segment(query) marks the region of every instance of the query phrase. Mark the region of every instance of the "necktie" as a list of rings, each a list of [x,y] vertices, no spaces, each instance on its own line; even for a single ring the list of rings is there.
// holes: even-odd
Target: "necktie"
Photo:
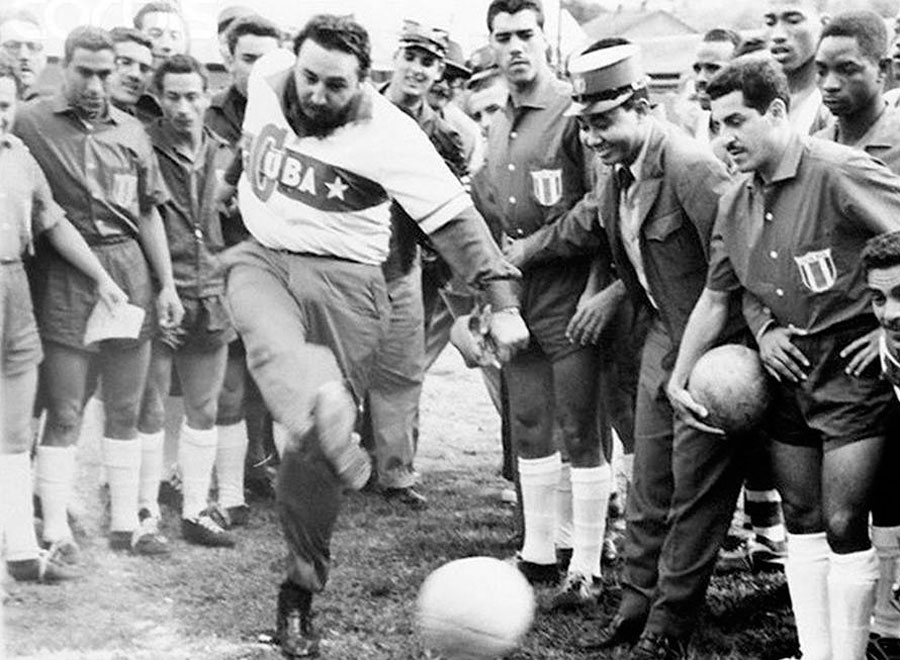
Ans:
[[[619,167],[616,174],[618,182],[620,193],[624,195],[628,190],[635,180],[630,168],[626,167]]]

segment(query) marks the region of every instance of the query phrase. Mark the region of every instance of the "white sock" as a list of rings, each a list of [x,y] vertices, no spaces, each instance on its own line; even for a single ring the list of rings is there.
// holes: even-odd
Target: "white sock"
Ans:
[[[612,472],[610,464],[589,468],[575,468],[571,470],[574,529],[573,555],[569,568],[569,573],[578,573],[585,576],[595,575],[600,578],[600,565],[602,545],[604,539],[608,506],[612,483]]]
[[[284,452],[290,441],[290,432],[287,427],[276,421],[273,421],[273,441],[279,458],[283,457]]]
[[[875,603],[876,586],[879,575],[879,563],[874,547],[867,550],[846,554],[831,554],[828,580],[829,600],[831,620],[831,642],[833,651],[832,660],[858,660],[865,657],[871,616]]]
[[[785,569],[803,660],[832,660],[828,589],[829,559],[830,550],[825,532],[810,534],[789,534],[787,543],[788,551]]]
[[[35,464],[37,491],[41,500],[43,520],[43,540],[49,542],[72,541],[72,533],[68,524],[67,507],[72,495],[76,469],[76,450],[74,446],[61,447],[38,445]]]
[[[245,504],[244,493],[244,470],[248,444],[248,438],[246,422],[242,421],[235,424],[217,426],[218,432],[217,450],[215,464],[218,487],[218,500],[220,505],[227,508]]]
[[[561,464],[561,457],[559,451],[549,456],[537,459],[518,458],[524,523],[524,540],[520,556],[526,561],[541,564],[556,564],[554,544],[556,503],[555,498]]]
[[[138,437],[141,444],[141,460],[139,485],[139,496],[138,503],[139,509],[146,509],[156,518],[160,517],[160,511],[158,502],[160,482],[162,478],[164,455],[164,440],[165,432],[162,430],[152,434],[139,433]]]
[[[872,543],[878,558],[879,566],[879,577],[876,592],[876,598],[871,631],[883,636],[894,637],[900,637],[900,612],[891,605],[893,585],[900,555],[900,543],[898,539],[900,535],[900,526],[886,527],[873,526],[871,532]]]
[[[556,518],[555,547],[559,549],[573,549],[573,525],[571,467],[570,462],[562,462],[559,477],[556,487]]]
[[[216,459],[216,450],[218,439],[218,429],[201,430],[190,428],[185,420],[181,428],[178,460],[182,478],[183,505],[182,518],[192,519],[198,516],[207,507],[213,467]]]
[[[0,549],[5,539],[5,560],[10,561],[19,561],[37,558],[39,549],[34,529],[30,455],[28,451],[14,454],[0,454],[0,530]]]
[[[124,440],[104,438],[103,443],[105,447],[104,453],[110,492],[110,503],[111,511],[110,532],[133,532],[138,526],[138,502],[141,471],[142,445],[139,440]]]

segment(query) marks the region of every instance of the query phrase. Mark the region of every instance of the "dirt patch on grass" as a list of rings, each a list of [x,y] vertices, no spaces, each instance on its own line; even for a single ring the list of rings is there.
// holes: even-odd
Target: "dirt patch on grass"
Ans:
[[[164,532],[174,541],[173,556],[162,560],[132,557],[108,550],[104,530],[104,509],[97,488],[98,454],[88,442],[80,451],[82,469],[79,496],[87,536],[82,542],[88,572],[83,580],[55,586],[9,584],[5,613],[8,657],[48,660],[256,660],[281,657],[275,649],[257,643],[257,634],[274,626],[274,606],[285,551],[271,503],[255,501],[249,526],[237,532],[240,542],[235,550],[198,548],[182,542],[176,514],[164,510]],[[430,507],[419,514],[371,493],[348,496],[333,543],[334,568],[327,591],[315,600],[316,625],[324,635],[322,657],[337,660],[424,660],[430,657],[415,635],[413,613],[418,588],[427,573],[449,560],[472,555],[509,556],[515,551],[514,512],[499,500],[499,491],[507,485],[499,475],[501,459],[499,423],[477,372],[466,370],[455,353],[447,350],[427,377],[422,408],[422,433],[417,464]],[[781,575],[715,578],[695,644],[695,658],[781,658],[791,649],[792,637],[786,592]],[[614,609],[618,594],[618,566],[613,566],[605,575],[607,594],[602,606],[585,613],[541,616],[514,659],[562,660],[587,657],[571,649],[570,638],[585,626],[597,625]],[[616,651],[597,658],[625,658],[625,651]]]

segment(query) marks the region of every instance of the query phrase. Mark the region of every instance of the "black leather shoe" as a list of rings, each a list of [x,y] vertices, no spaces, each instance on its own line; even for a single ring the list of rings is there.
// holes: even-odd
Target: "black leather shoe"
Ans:
[[[602,628],[598,631],[582,634],[575,639],[575,645],[584,650],[592,650],[605,649],[624,644],[633,644],[639,639],[645,623],[643,618],[627,618],[621,615],[617,614]]]
[[[401,488],[384,488],[383,493],[385,499],[403,504],[414,510],[423,510],[427,508],[428,502],[426,498],[412,487],[403,487]]]
[[[313,630],[311,620],[311,609],[312,595],[291,582],[286,582],[281,585],[278,600],[278,608],[276,626],[276,641],[280,645],[283,656],[291,659],[300,658],[317,657],[319,653],[319,639]]]
[[[649,633],[644,633],[638,640],[627,660],[683,660],[687,658],[688,641],[686,639]]]

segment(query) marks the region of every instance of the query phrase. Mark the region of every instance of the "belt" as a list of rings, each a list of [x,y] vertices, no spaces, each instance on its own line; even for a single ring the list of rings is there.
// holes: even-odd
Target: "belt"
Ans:
[[[4,266],[11,265],[21,264],[22,262],[21,258],[17,257],[11,257],[7,258],[3,257],[0,257],[0,265]]]

